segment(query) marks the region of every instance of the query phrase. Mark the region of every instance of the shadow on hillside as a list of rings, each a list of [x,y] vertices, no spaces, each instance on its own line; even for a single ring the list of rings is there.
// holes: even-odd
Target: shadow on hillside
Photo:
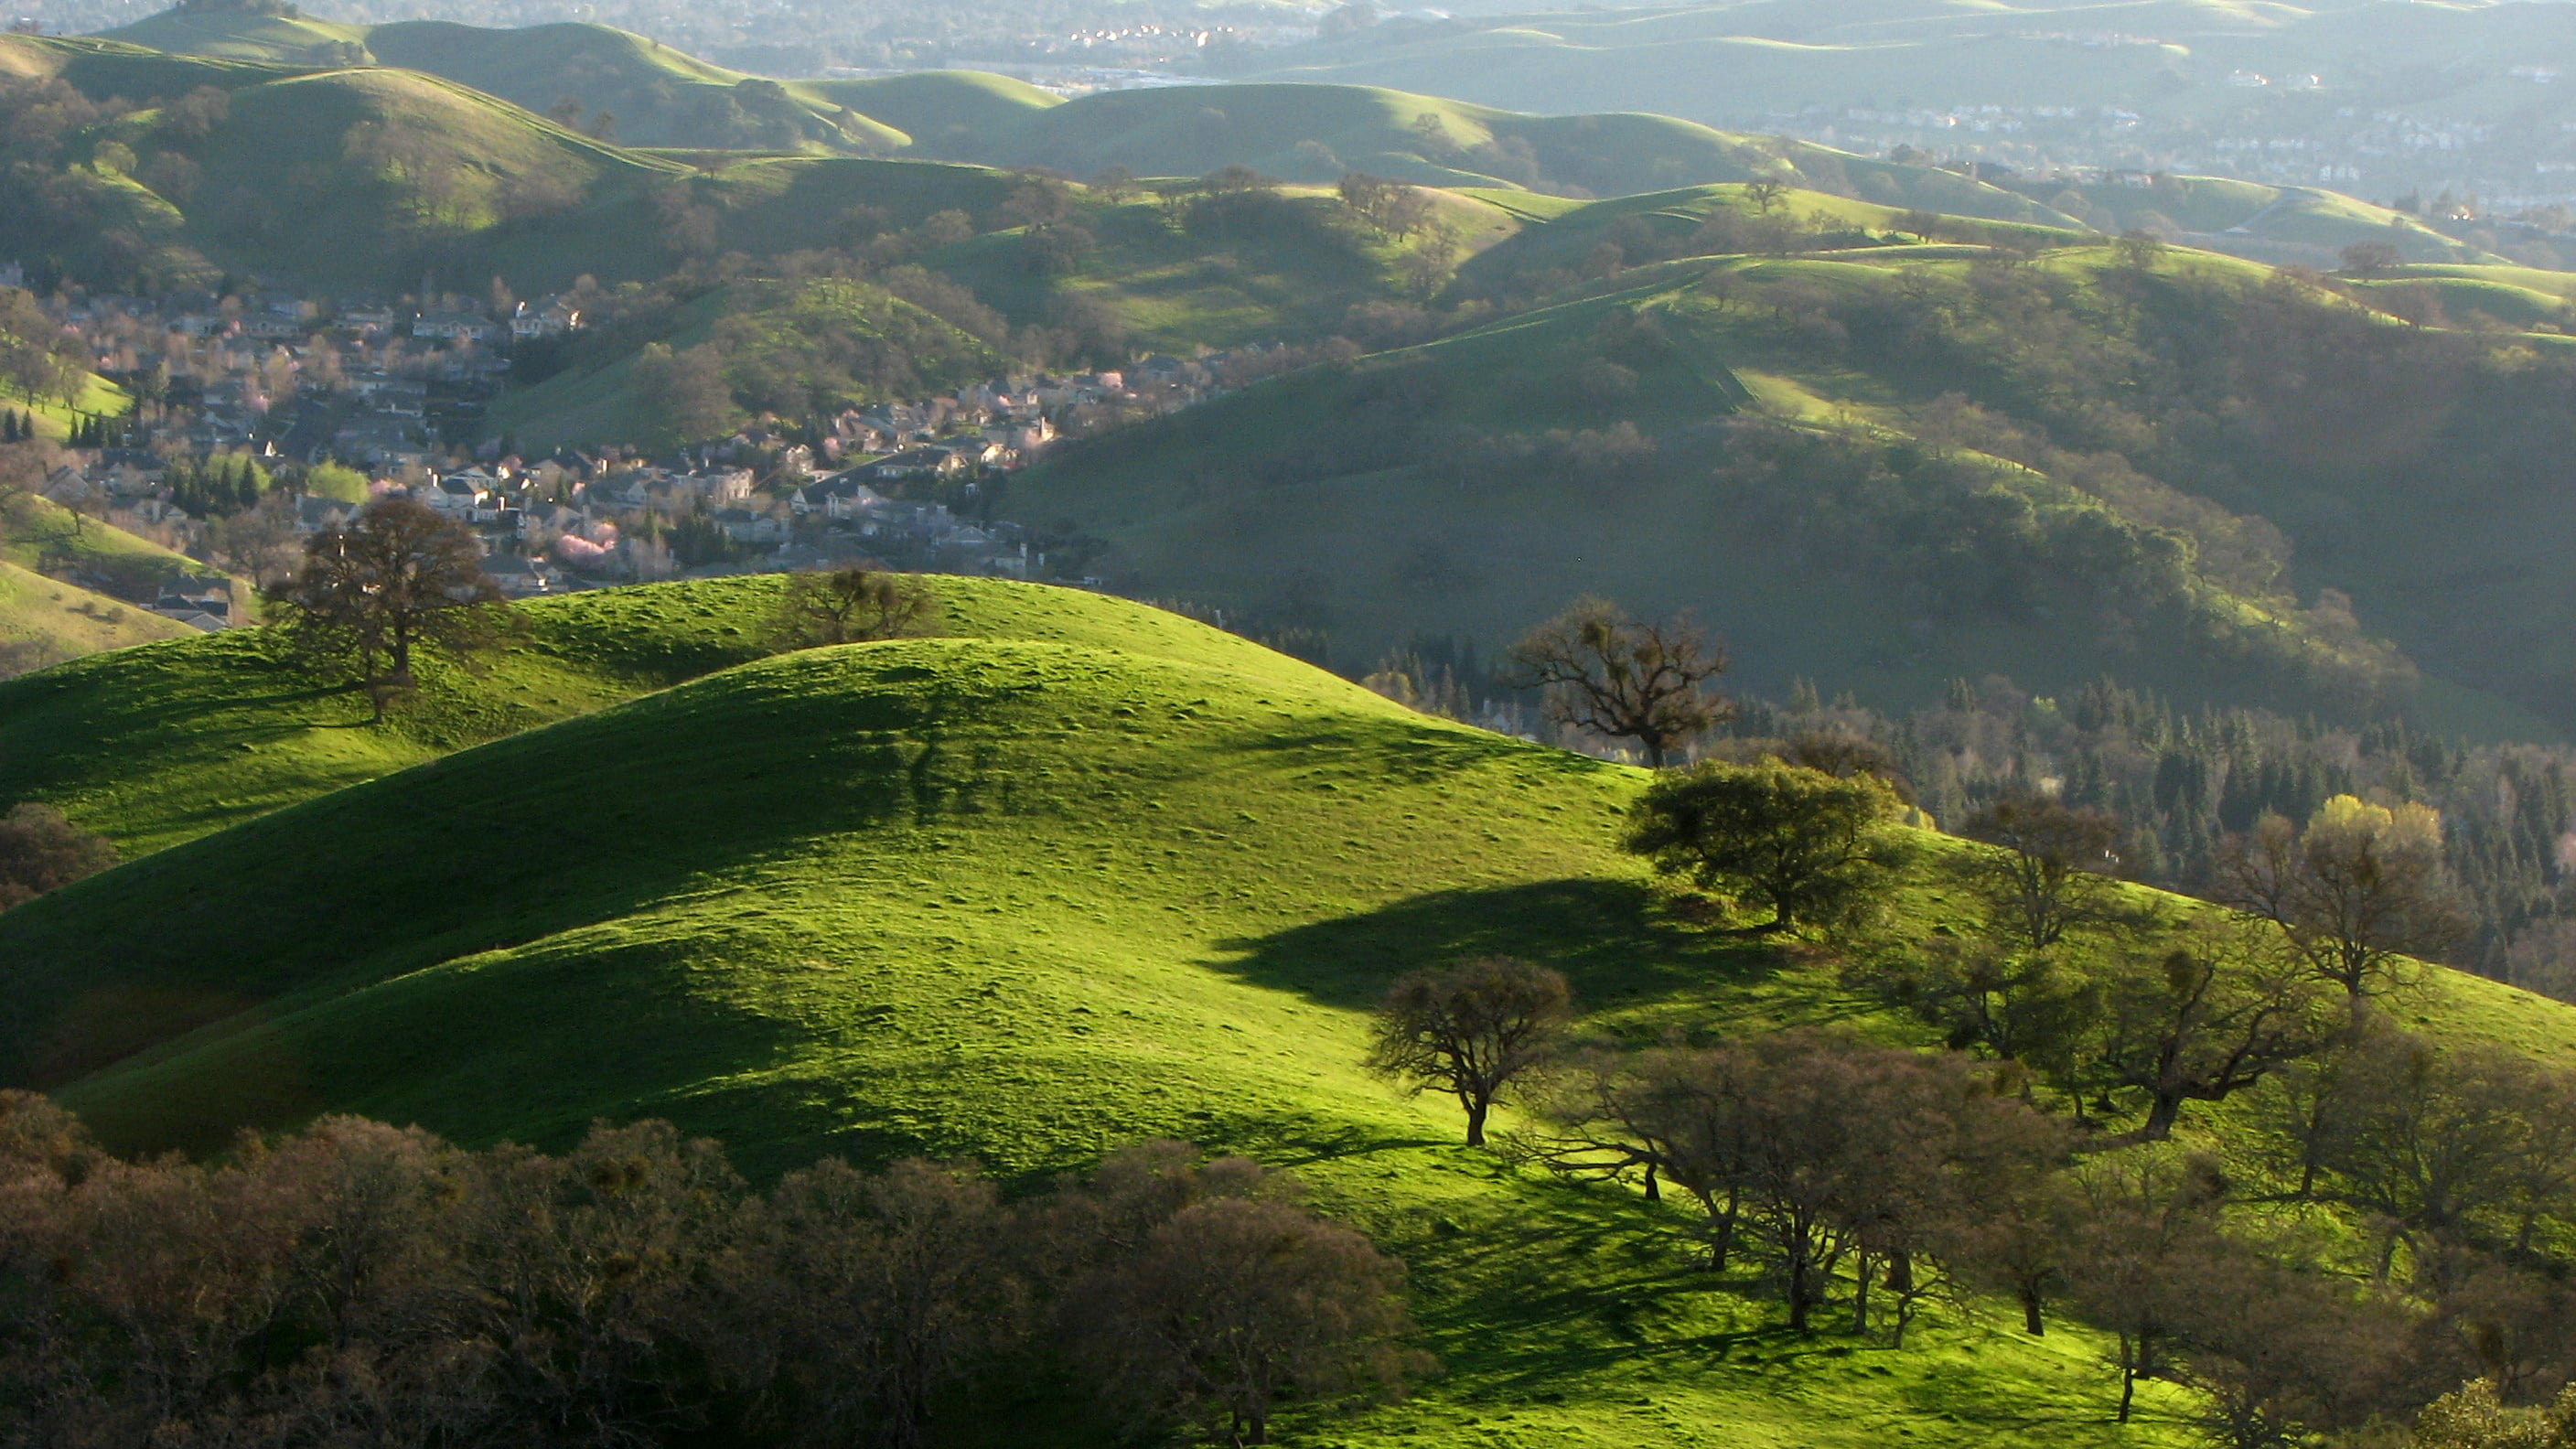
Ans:
[[[1230,955],[1210,964],[1258,984],[1298,992],[1314,1000],[1345,1008],[1374,1004],[1393,975],[1414,967],[1483,955],[1511,955],[1536,960],[1564,972],[1587,1007],[1629,1005],[1696,988],[1756,985],[1781,969],[1782,958],[1772,946],[1690,924],[1674,915],[1665,897],[1641,882],[1569,878],[1504,887],[1454,890],[1418,896],[1370,911],[1291,928],[1268,936],[1219,942]]]

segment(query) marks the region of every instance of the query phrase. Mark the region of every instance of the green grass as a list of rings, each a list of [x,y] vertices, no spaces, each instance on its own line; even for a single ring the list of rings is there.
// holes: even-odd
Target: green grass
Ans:
[[[1455,1146],[1453,1111],[1397,1095],[1359,1072],[1363,1009],[1394,970],[1472,952],[1512,949],[1566,969],[1600,1030],[1628,1036],[1833,1021],[1912,1040],[1837,987],[1829,960],[1680,924],[1611,841],[1641,773],[1412,714],[1325,674],[1172,615],[1100,596],[992,581],[940,580],[957,636],[769,657],[326,795],[139,861],[0,917],[0,982],[14,1004],[0,1072],[74,1076],[63,1095],[116,1143],[218,1147],[240,1123],[285,1125],[326,1109],[418,1122],[466,1141],[568,1142],[595,1116],[663,1115],[724,1138],[762,1175],[822,1152],[967,1155],[1024,1182],[1145,1134],[1171,1134],[1289,1166],[1409,1264],[1424,1341],[1446,1365],[1412,1400],[1316,1431],[1348,1446],[2181,1446],[2179,1394],[2156,1387],[2137,1426],[2113,1427],[2100,1343],[2062,1323],[2037,1342],[2010,1331],[2011,1315],[1938,1312],[1902,1353],[1834,1334],[1792,1340],[1751,1278],[1711,1279],[1629,1194],[1556,1183]],[[774,579],[622,589],[541,605],[540,634],[598,678],[687,674],[734,658]],[[243,654],[194,643],[111,655],[49,676],[139,716],[155,701],[263,679]],[[2481,1037],[2560,1056],[2576,1049],[2566,1007],[2441,973],[2413,1008],[2450,1039]],[[1084,1440],[1043,1398],[1004,1424],[961,1426],[954,1442],[1051,1446]],[[1916,928],[1954,912],[1923,875],[1898,905]],[[164,737],[219,731],[204,717],[160,720]],[[510,662],[479,687],[505,694],[529,665]],[[13,722],[30,706],[23,682],[0,700]]]
[[[121,592],[141,593],[145,588],[217,574],[221,571],[163,546],[98,521],[78,516],[45,498],[29,497],[17,500],[9,514],[6,543],[0,543],[0,560],[46,575],[116,584]]]
[[[1764,299],[1784,292],[1866,299],[1894,286],[1959,285],[1979,250],[1894,248],[1820,258],[1683,260],[1632,270],[1578,298],[1367,363],[1357,375],[1324,371],[1269,381],[1023,475],[1007,508],[1040,524],[1068,517],[1118,548],[1112,566],[1133,588],[1254,612],[1293,608],[1331,629],[1335,664],[1357,674],[1417,636],[1457,636],[1494,651],[1578,593],[1601,593],[1647,614],[1689,609],[1733,640],[1740,687],[1776,695],[1796,676],[1831,679],[1878,700],[1932,700],[1951,678],[1996,671],[2042,689],[2074,686],[2107,670],[2182,698],[2254,697],[2304,709],[2295,687],[2257,667],[2217,664],[2178,637],[2151,633],[2110,654],[2091,619],[1964,614],[1930,624],[1899,588],[1853,588],[1711,487],[1698,463],[1724,444],[1707,425],[1747,409],[1799,422],[1865,428],[1892,442],[1909,436],[1909,414],[1958,382],[1880,367],[1866,354],[1782,336]],[[1534,477],[1457,484],[1434,469],[1388,465],[1264,482],[1252,460],[1291,456],[1383,413],[1396,396],[1407,420],[1489,432],[1598,428],[1622,419],[1660,438],[1669,467],[1621,482]],[[1671,346],[1615,398],[1586,395],[1581,378],[1607,323],[1632,315],[1653,318]],[[2298,630],[2273,603],[2237,600],[2225,615],[2253,634]],[[2168,268],[2260,276],[2253,264],[2177,252]],[[2100,249],[2066,251],[2040,265],[2080,269],[2104,264]],[[2038,508],[2092,506],[2052,485],[2035,484]],[[1523,236],[1571,225],[1588,207]],[[1663,206],[1647,197],[1603,208]]]
[[[1671,922],[1610,840],[1639,773],[1411,714],[1330,676],[1165,614],[1093,596],[991,583],[944,585],[962,622],[993,635],[846,647],[768,659],[335,793],[137,862],[0,918],[0,971],[15,1003],[10,1076],[114,1064],[64,1093],[111,1141],[216,1146],[241,1122],[283,1124],[327,1108],[420,1122],[464,1140],[568,1141],[594,1116],[664,1115],[725,1138],[763,1174],[818,1152],[970,1154],[1014,1177],[1077,1165],[1137,1135],[1174,1134],[1291,1166],[1411,1263],[1426,1340],[1449,1365],[1415,1400],[1331,1430],[1352,1444],[1879,1444],[1902,1422],[1927,1444],[2150,1445],[2176,1442],[2156,1417],[2126,1434],[2105,1424],[2108,1381],[2080,1332],[2027,1344],[1988,1320],[1941,1321],[1902,1355],[1836,1338],[1789,1341],[1750,1282],[1697,1274],[1625,1193],[1550,1184],[1451,1145],[1454,1115],[1361,1075],[1361,1007],[1400,966],[1503,944],[1561,963],[1610,1021],[1626,1015],[1848,1014],[1783,957]],[[710,603],[700,586],[663,586],[622,597],[685,614]],[[132,669],[189,652],[166,647],[109,660]],[[1068,1443],[1039,1417],[1010,1442]]]
[[[114,840],[129,856],[144,854],[469,746],[554,722],[764,656],[783,581],[778,575],[591,591],[525,603],[526,634],[487,663],[480,678],[433,666],[414,700],[384,729],[369,728],[364,701],[346,692],[318,690],[276,666],[258,630],[195,636],[110,658],[87,659],[0,686],[0,802],[40,799]],[[1267,652],[1142,606],[1112,606],[1075,593],[953,578],[940,583],[946,628],[953,633],[1101,645],[1150,655],[1180,646],[1266,661]]]
[[[940,390],[994,375],[1009,366],[993,349],[874,285],[849,281],[761,282],[731,283],[674,310],[656,339],[677,349],[695,346],[723,327],[733,355],[773,365],[794,354],[797,340],[831,330],[853,338],[881,340],[914,371],[914,388]],[[634,383],[634,367],[646,339],[638,338],[638,351],[614,353],[506,395],[492,413],[491,428],[517,436],[530,449],[590,446],[658,436],[661,421]],[[890,400],[887,390],[865,378],[819,379],[811,371],[798,371],[791,382],[804,396],[840,394],[853,403]]]
[[[993,138],[1008,133],[1032,114],[1063,104],[1062,98],[1012,78],[983,72],[941,70],[855,80],[825,80],[797,82],[796,90],[819,101],[852,109],[904,135],[907,144],[931,155],[972,154]]]
[[[103,34],[105,38],[172,53],[294,65],[335,64],[343,46],[365,47],[370,27],[333,22],[313,17],[260,16],[236,13],[187,13],[173,9]]]
[[[2038,1342],[2011,1331],[2011,1315],[1940,1312],[1902,1353],[1837,1335],[1791,1340],[1755,1282],[1695,1271],[1651,1211],[1621,1190],[1563,1185],[1454,1146],[1455,1112],[1362,1075],[1363,1009],[1395,970],[1471,952],[1511,949],[1567,970],[1598,1029],[1631,1036],[1837,1020],[1911,1040],[1837,987],[1829,960],[1679,923],[1612,840],[1643,773],[1413,715],[1338,679],[1168,614],[1093,595],[989,581],[941,580],[959,635],[769,657],[326,795],[135,862],[0,917],[0,982],[13,1004],[0,1072],[49,1080],[114,1143],[220,1147],[239,1124],[285,1125],[326,1109],[418,1122],[464,1141],[569,1142],[594,1117],[664,1116],[725,1138],[758,1175],[819,1153],[968,1155],[1026,1182],[1144,1134],[1171,1134],[1289,1166],[1409,1264],[1424,1340],[1447,1365],[1414,1399],[1317,1432],[1344,1445],[2180,1446],[2177,1394],[2157,1388],[2138,1426],[2115,1428],[2097,1340],[2062,1324]],[[713,663],[770,580],[638,588],[579,600],[595,649]],[[2444,1032],[2576,1051],[2568,1010],[2498,986],[2442,978],[2418,1004]],[[201,646],[155,646],[60,672],[134,676],[128,709],[169,693],[168,663],[216,664]],[[1081,1435],[1043,1400],[1004,1424],[960,1426],[958,1443],[1078,1444]],[[1922,881],[1899,904],[1918,928],[1951,909]]]
[[[75,657],[147,642],[193,636],[197,631],[126,602],[27,570],[14,563],[0,562],[0,643],[29,650],[49,659]]]

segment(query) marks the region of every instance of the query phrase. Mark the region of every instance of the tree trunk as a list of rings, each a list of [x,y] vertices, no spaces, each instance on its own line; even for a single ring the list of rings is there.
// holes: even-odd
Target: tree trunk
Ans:
[[[1855,1282],[1852,1301],[1852,1332],[1856,1335],[1866,1335],[1869,1330],[1871,1252],[1865,1245],[1858,1250],[1855,1267]]]
[[[2153,1099],[2147,1120],[2140,1133],[2140,1140],[2153,1142],[2167,1140],[2176,1121],[2182,1104],[2182,1099],[2178,1093],[2159,1091]]]
[[[1662,1200],[1657,1171],[1657,1164],[1650,1160],[1646,1163],[1643,1190],[1644,1199],[1649,1202],[1658,1202]]]
[[[1465,1144],[1470,1147],[1480,1147],[1485,1145],[1485,1126],[1489,1105],[1485,1100],[1469,1095],[1461,1094],[1466,1116]]]
[[[1789,1263],[1789,1331],[1803,1335],[1810,1331],[1808,1307],[1810,1266],[1808,1253],[1801,1247],[1792,1252]]]
[[[1732,1238],[1738,1216],[1739,1198],[1736,1190],[1730,1188],[1725,1209],[1718,1215],[1711,1255],[1711,1271],[1725,1273],[1730,1259]]]
[[[2045,1331],[2042,1313],[2042,1297],[2036,1282],[2026,1281],[2017,1286],[2017,1295],[2023,1311],[2025,1332],[2034,1336],[2043,1336]]]

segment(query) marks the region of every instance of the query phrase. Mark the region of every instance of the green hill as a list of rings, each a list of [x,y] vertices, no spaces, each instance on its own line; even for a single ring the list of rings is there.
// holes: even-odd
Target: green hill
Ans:
[[[640,146],[843,151],[900,147],[905,137],[833,103],[697,59],[640,35],[606,26],[567,23],[498,30],[427,19],[372,26],[230,12],[171,10],[104,34],[107,40],[178,54],[311,68],[379,64],[439,75],[546,115],[571,100],[583,126]]]
[[[863,79],[796,82],[797,91],[858,112],[906,134],[909,145],[927,155],[975,156],[994,139],[1011,134],[1036,113],[1063,104],[1063,98],[1018,80],[984,72],[942,70]]]
[[[0,668],[12,673],[94,653],[152,641],[194,636],[195,629],[103,594],[33,572],[12,563],[0,562]]]
[[[820,103],[801,86],[788,86],[718,67],[633,33],[598,25],[560,24],[514,29],[486,29],[437,21],[411,21],[373,27],[367,43],[382,63],[441,75],[544,114],[569,99],[586,113],[583,124],[610,131],[625,144],[663,147],[836,151],[893,149],[905,143],[903,134],[840,106]],[[603,111],[615,117],[611,127],[599,121]]]
[[[1332,632],[1335,664],[1356,672],[1410,639],[1450,637],[1493,651],[1571,594],[1595,590],[1652,612],[1688,607],[1733,639],[1748,688],[1781,691],[1794,673],[1845,681],[1872,698],[1929,699],[1953,676],[1993,669],[2049,690],[2109,672],[2190,698],[2261,698],[2288,709],[2415,709],[2436,727],[2492,737],[2547,737],[2573,724],[2567,671],[2541,637],[2571,606],[2519,568],[2476,582],[2467,561],[2483,549],[2525,558],[2520,487],[2482,493],[2495,470],[2460,456],[2429,464],[2479,503],[2440,526],[2363,524],[2357,508],[2409,509],[2433,436],[2486,430],[2488,448],[2532,447],[2548,416],[2448,371],[2483,343],[2406,329],[2240,262],[2178,251],[2141,270],[2094,246],[1999,268],[1980,247],[1880,247],[1780,260],[1668,260],[1588,283],[1562,265],[1613,236],[1648,260],[1724,195],[1692,193],[1565,212],[1469,264],[1461,289],[1571,284],[1591,294],[1421,348],[1276,381],[1049,462],[1016,485],[1013,510],[1108,539],[1121,585]],[[2111,423],[2103,389],[2135,385],[2165,399]],[[2187,421],[2248,405],[2267,423],[2253,434]],[[2321,586],[2348,593],[2360,617],[2311,610]],[[2202,345],[2218,350],[2196,383],[2169,369]],[[2112,573],[2164,579],[2134,596],[2095,585]],[[2505,639],[2479,633],[2533,606],[2544,612]],[[1875,234],[1885,211],[1830,221]],[[2329,391],[2309,381],[2337,364],[2353,375]],[[2410,405],[2350,408],[2383,390]],[[2166,600],[2138,614],[2113,596]],[[1945,396],[1975,407],[1954,427]],[[2447,611],[2420,603],[2447,587]]]
[[[1835,1020],[1902,1035],[1847,996],[1824,960],[1675,921],[1609,841],[1642,773],[1426,718],[1245,642],[1133,604],[1031,585],[940,580],[965,634],[772,657],[336,792],[135,862],[0,917],[0,1076],[52,1082],[113,1143],[220,1145],[237,1126],[357,1110],[476,1141],[567,1142],[594,1116],[662,1115],[726,1138],[758,1173],[816,1153],[969,1155],[1015,1177],[1076,1165],[1133,1136],[1162,1132],[1298,1165],[1325,1201],[1408,1259],[1426,1339],[1448,1366],[1412,1400],[1336,1427],[1341,1443],[1867,1444],[2180,1446],[2179,1392],[2153,1385],[2138,1425],[2112,1426],[2094,1337],[2062,1325],[2032,1340],[1994,1319],[1936,1312],[1902,1350],[1781,1336],[1754,1280],[1700,1274],[1623,1194],[1559,1185],[1450,1145],[1452,1115],[1361,1075],[1362,1009],[1394,969],[1480,950],[1513,949],[1564,967],[1604,1031]],[[2491,1037],[2552,1054],[2576,1047],[2564,1008],[2445,975],[2420,1000],[2453,1038]],[[677,623],[666,645],[752,601],[772,580],[625,590],[604,603]],[[101,672],[216,655],[167,645],[95,662]],[[1079,1443],[1043,1416],[1012,1424],[1013,1443]]]
[[[2104,232],[2119,233],[2138,227],[2188,240],[2192,245],[2280,264],[2299,264],[2332,270],[2345,247],[2366,242],[2396,246],[2400,257],[2411,262],[2474,264],[2499,260],[2421,224],[2412,216],[2314,188],[2283,188],[2220,177],[2159,175],[2147,186],[2096,183],[2072,187],[2036,182],[2018,188]]]
[[[243,62],[180,59],[100,42],[9,39],[91,98],[159,102],[110,125],[60,135],[55,174],[42,185],[17,175],[0,223],[0,244],[112,286],[204,283],[227,271],[294,278],[310,285],[383,288],[417,278],[423,266],[480,252],[463,270],[521,272],[560,285],[591,265],[606,275],[649,274],[667,261],[648,222],[647,189],[687,168],[607,146],[467,87],[418,72],[372,69],[297,72]],[[214,107],[169,104],[207,86],[226,94]]]
[[[764,409],[792,416],[813,414],[834,404],[908,399],[989,377],[1008,366],[989,344],[878,287],[859,282],[734,282],[673,310],[650,338],[633,332],[590,354],[603,360],[573,366],[533,386],[513,391],[495,409],[489,425],[535,450],[657,437],[664,429],[656,400],[637,386],[636,369],[641,347],[652,341],[673,348],[717,346],[737,395],[758,399]]]
[[[364,63],[371,27],[333,22],[311,16],[259,15],[230,10],[185,11],[173,8],[103,34],[104,38],[169,53],[302,66],[339,66]]]

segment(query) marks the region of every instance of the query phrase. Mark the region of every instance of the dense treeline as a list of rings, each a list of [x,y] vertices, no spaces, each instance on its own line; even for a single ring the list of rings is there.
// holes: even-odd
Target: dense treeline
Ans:
[[[2063,697],[2035,696],[2000,677],[1953,681],[1940,704],[1897,715],[1869,709],[1847,695],[1829,702],[1803,683],[1785,701],[1741,697],[1701,749],[1723,755],[1768,747],[1866,747],[1938,826],[1953,830],[2002,799],[2038,794],[2102,813],[2117,826],[2110,852],[2122,877],[2192,895],[2216,889],[2223,844],[2270,816],[2306,822],[2338,795],[2435,810],[2443,852],[2468,928],[2426,949],[2435,959],[2569,1001],[2576,997],[2576,757],[2558,746],[2460,744],[2393,722],[2353,726],[2241,708],[2183,709],[2155,694],[2102,679]],[[1529,694],[1505,666],[1457,640],[1425,639],[1382,660],[1366,682],[1426,711],[1517,729],[1533,728]]]
[[[2036,698],[1999,678],[1954,682],[1942,704],[1895,718],[1801,689],[1785,702],[1741,701],[1734,731],[1753,738],[1842,733],[1879,744],[1936,822],[1952,827],[1999,798],[2043,789],[2074,805],[2101,809],[2121,821],[2120,873],[2191,894],[2212,890],[2226,837],[2253,829],[2266,814],[2304,822],[2338,794],[2437,809],[2444,853],[2474,927],[2440,954],[2446,961],[2565,999],[2576,999],[2575,799],[2576,763],[2563,749],[2530,745],[2468,746],[2436,739],[2395,723],[2350,728],[2243,709],[2184,711],[2152,694],[2101,680],[2063,698]]]
[[[1425,1361],[1405,1348],[1401,1269],[1358,1235],[1302,1209],[1293,1177],[1161,1141],[1114,1153],[1089,1176],[1012,1203],[972,1171],[909,1160],[872,1173],[829,1159],[754,1192],[710,1141],[684,1139],[665,1122],[599,1128],[561,1157],[513,1147],[467,1152],[418,1130],[334,1117],[280,1140],[246,1138],[222,1165],[120,1160],[91,1147],[72,1118],[38,1097],[0,1097],[0,1443],[35,1446],[835,1444],[917,1446],[940,1415],[1016,1399],[1018,1380],[1073,1378],[1094,1392],[1104,1425],[1144,1432],[1179,1429],[1237,1444],[1263,1443],[1274,1415],[1394,1390]]]

